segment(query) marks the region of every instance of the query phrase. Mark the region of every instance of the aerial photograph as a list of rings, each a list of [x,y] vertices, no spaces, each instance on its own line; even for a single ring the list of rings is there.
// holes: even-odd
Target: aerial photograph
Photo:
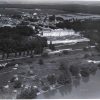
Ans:
[[[91,1],[83,0],[79,1],[71,0],[0,0],[0,99],[100,99],[100,1]]]

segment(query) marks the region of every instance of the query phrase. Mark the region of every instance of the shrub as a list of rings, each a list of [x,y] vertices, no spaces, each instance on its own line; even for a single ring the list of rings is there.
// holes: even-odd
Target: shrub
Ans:
[[[49,90],[51,88],[48,86],[43,86],[42,90],[45,91]]]
[[[42,57],[48,57],[49,56],[48,53],[46,53],[46,52],[42,54]]]
[[[19,80],[15,81],[13,87],[16,88],[21,88],[22,83],[20,82],[22,81]]]
[[[33,71],[31,70],[29,70],[28,73],[30,75],[34,75]]]
[[[38,64],[43,65],[44,64],[43,59],[39,59],[39,60]]]
[[[79,67],[73,66],[74,65],[70,66],[70,68],[69,69],[73,77],[74,76],[78,76],[79,74]]]
[[[100,68],[100,64],[98,64],[98,68]]]
[[[91,55],[87,54],[86,54],[85,53],[84,58],[87,58]]]
[[[16,77],[15,76],[11,78],[10,82],[15,82]]]
[[[34,57],[33,53],[30,57],[30,58],[34,58]]]
[[[88,51],[88,49],[89,48],[85,47],[84,46],[83,51]]]
[[[59,70],[65,70],[65,66],[63,62],[61,62],[60,65]]]
[[[37,93],[33,87],[30,88],[22,90],[20,94],[18,96],[17,94],[17,99],[32,99],[36,98],[37,94]]]
[[[10,62],[5,66],[8,67],[15,66],[16,63],[14,62]]]
[[[68,50],[64,50],[62,53],[67,55],[69,53]]]
[[[89,67],[89,71],[91,74],[95,74],[97,70],[97,67],[95,66],[91,66]]]
[[[100,45],[98,45],[95,47],[98,52],[100,52]]]
[[[35,48],[34,50],[34,54],[39,54],[43,53],[43,47],[42,46],[40,47],[39,48],[40,44],[39,46],[37,45],[39,47]]]
[[[0,70],[4,68],[3,66],[0,66]]]
[[[82,68],[80,72],[83,77],[88,77],[90,73],[89,74],[89,69],[87,68]]]
[[[55,50],[55,48],[54,44],[51,43],[53,42],[50,42],[49,47],[49,49],[54,50]]]
[[[49,62],[51,63],[55,63],[57,62],[53,60],[51,61]]]
[[[56,83],[56,79],[55,75],[49,75],[48,74],[47,79],[51,86],[52,85]]]
[[[36,93],[40,92],[39,91],[38,87],[37,86],[33,86],[35,94]]]
[[[58,79],[57,80],[58,84],[62,84],[63,85],[67,83],[71,83],[71,78],[63,73],[64,74],[59,75]]]
[[[59,70],[63,71],[64,72],[68,75],[69,74],[69,70],[68,66],[64,65],[66,64],[62,62],[60,64]]]

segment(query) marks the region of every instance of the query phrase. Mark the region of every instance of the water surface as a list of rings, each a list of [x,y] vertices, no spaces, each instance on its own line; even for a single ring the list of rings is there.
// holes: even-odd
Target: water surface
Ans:
[[[58,89],[53,90],[46,93],[42,94],[37,97],[39,99],[99,99],[100,97],[100,70],[98,70],[95,75],[90,75],[90,77],[80,79],[78,78],[74,80],[72,85],[70,84],[63,86]]]

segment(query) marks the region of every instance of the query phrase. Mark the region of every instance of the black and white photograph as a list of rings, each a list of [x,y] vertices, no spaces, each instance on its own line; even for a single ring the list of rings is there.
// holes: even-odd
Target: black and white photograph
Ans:
[[[86,0],[0,0],[0,99],[100,99],[100,0],[96,1]]]

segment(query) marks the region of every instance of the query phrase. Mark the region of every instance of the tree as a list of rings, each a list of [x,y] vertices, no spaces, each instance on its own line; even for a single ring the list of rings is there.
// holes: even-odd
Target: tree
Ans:
[[[53,45],[51,41],[50,40],[49,49],[54,50],[55,50],[55,48],[54,43]]]
[[[55,21],[55,15],[53,15],[49,17],[49,21]]]
[[[43,59],[39,59],[39,62],[37,62],[41,65],[43,65],[44,64]]]
[[[54,74],[53,75],[49,75],[48,74],[47,79],[51,86],[52,85],[56,83],[56,78]]]
[[[18,80],[14,82],[14,86],[12,87],[17,88],[21,88],[22,83],[20,82],[22,81]]]
[[[66,66],[64,62],[61,62],[60,65],[59,69],[61,72],[61,73],[58,78],[57,82],[60,84],[70,83],[71,81],[71,76],[68,66]]]
[[[90,73],[89,68],[85,67],[87,68],[84,68],[82,67],[80,72],[83,77],[89,77]]]
[[[15,98],[20,99],[32,99],[36,98],[37,94],[37,92],[33,87],[29,87],[31,88],[21,90],[21,93],[17,95],[17,97]]]
[[[67,76],[65,73],[61,73],[63,74],[60,74],[57,80],[58,84],[62,84],[71,83],[71,77]]]
[[[19,56],[20,56],[23,54],[21,53],[27,51],[27,55],[29,55],[30,50],[31,51],[31,55],[32,55],[32,51],[34,50],[36,54],[41,54],[43,52],[43,48],[47,46],[47,39],[43,37],[37,36],[34,32],[34,31],[31,27],[25,26],[17,26],[13,28],[9,27],[6,27],[0,28],[0,52],[2,52],[2,58],[6,57],[7,58],[8,58],[10,53],[15,53],[15,58],[19,52]],[[32,39],[29,38],[31,37]]]
[[[78,76],[80,71],[79,68],[79,67],[71,65],[69,69],[73,77],[74,76]]]

